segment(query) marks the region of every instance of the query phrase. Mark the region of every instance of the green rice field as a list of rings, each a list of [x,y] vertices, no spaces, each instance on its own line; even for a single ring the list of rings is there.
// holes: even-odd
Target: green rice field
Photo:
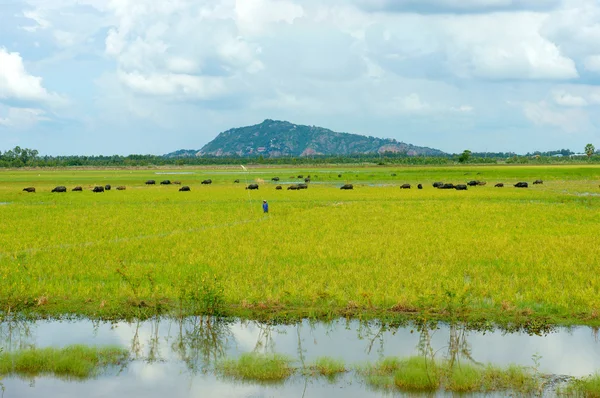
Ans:
[[[497,322],[528,322],[533,320],[559,324],[600,324],[600,166],[522,166],[420,167],[351,166],[268,168],[221,167],[217,168],[164,168],[85,170],[0,170],[0,311],[42,315],[80,315],[103,318],[202,313],[241,316],[317,316],[383,317],[420,316],[444,319],[456,318]],[[486,186],[469,187],[467,191],[441,190],[431,187],[437,181],[465,184],[469,180],[486,181]],[[296,176],[311,176],[308,190],[286,190],[290,183],[304,182]],[[180,185],[159,185],[163,180],[180,181],[191,188],[191,192],[178,192]],[[103,193],[92,193],[93,186],[111,184],[113,189]],[[68,187],[67,193],[50,193],[58,184]],[[269,200],[270,213],[262,214],[262,199]],[[527,190],[512,187],[518,181],[530,182]],[[259,183],[259,190],[243,189],[249,183]],[[354,184],[354,190],[339,190],[344,183]],[[36,194],[21,191],[28,186],[36,187]],[[147,179],[157,180],[155,187],[143,184]],[[82,186],[84,192],[71,192],[74,186]],[[399,189],[403,183],[412,184],[412,189]],[[200,184],[204,179],[212,179],[212,185]],[[530,184],[540,178],[544,184]],[[493,187],[503,181],[505,188]],[[127,190],[114,190],[122,184]]]

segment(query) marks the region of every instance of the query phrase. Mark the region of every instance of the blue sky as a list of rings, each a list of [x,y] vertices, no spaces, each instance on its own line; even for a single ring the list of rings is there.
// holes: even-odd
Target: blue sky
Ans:
[[[332,130],[390,138],[449,151],[527,151],[569,148],[580,152],[589,141],[600,148],[600,2],[596,0],[100,0],[0,0],[0,152],[19,145],[37,149],[43,154],[94,154],[165,153],[179,149],[198,149],[225,129],[259,123],[268,118],[326,127]]]

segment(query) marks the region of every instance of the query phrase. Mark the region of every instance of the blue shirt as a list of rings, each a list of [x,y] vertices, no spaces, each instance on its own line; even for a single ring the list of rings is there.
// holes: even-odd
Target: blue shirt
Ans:
[[[263,210],[266,214],[268,211],[268,203],[264,202],[266,203],[263,203],[262,208],[263,206]]]

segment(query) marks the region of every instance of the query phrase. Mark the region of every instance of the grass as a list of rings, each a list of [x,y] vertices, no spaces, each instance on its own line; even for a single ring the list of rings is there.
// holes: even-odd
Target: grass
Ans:
[[[396,316],[417,313],[430,318],[577,324],[600,324],[600,267],[598,225],[600,221],[600,166],[520,167],[333,167],[251,169],[247,175],[239,168],[181,169],[196,174],[156,175],[161,169],[0,171],[0,204],[0,276],[0,307],[2,311],[57,316],[73,314],[105,318],[148,316],[158,313],[218,313],[244,317],[267,316]],[[308,191],[276,191],[270,177],[280,176],[284,185],[300,174],[313,176]],[[489,182],[466,192],[437,190],[430,186],[435,181],[463,183],[474,178]],[[145,179],[177,179],[192,187],[192,192],[177,192],[178,186],[144,186]],[[93,194],[88,188],[106,184],[127,186],[127,190]],[[84,192],[49,193],[55,185],[84,186]],[[541,178],[545,183],[519,190],[507,184]],[[259,191],[244,191],[244,183],[264,180]],[[423,183],[424,189],[400,190],[398,185]],[[270,214],[262,215],[261,199],[269,199]],[[341,183],[355,183],[355,191],[339,191]],[[21,191],[24,186],[35,186],[39,192],[30,194]],[[204,178],[212,178],[213,186],[199,185]],[[494,182],[505,182],[507,188],[493,188]]]
[[[244,381],[254,381],[262,383],[276,383],[281,382],[291,376],[295,369],[291,367],[291,358],[277,354],[268,354],[244,353],[237,359],[224,360],[216,364],[216,369],[218,373],[231,378]]]
[[[563,396],[574,397],[579,397],[596,398],[600,397],[600,374],[596,374],[585,378],[575,380],[571,382],[564,388],[559,391],[559,395]]]
[[[452,365],[447,361],[436,361],[423,357],[413,357],[402,359],[390,357],[371,365],[359,367],[358,372],[372,389],[389,391],[395,389],[406,392],[429,392],[443,390],[458,393],[484,393],[504,391],[526,395],[531,395],[541,390],[541,383],[535,374],[524,368],[512,365],[504,369],[492,366],[475,366],[470,364],[458,363]]]
[[[15,375],[33,377],[41,375],[50,375],[61,378],[74,379],[85,379],[96,376],[103,370],[110,366],[120,365],[126,362],[129,356],[128,351],[117,347],[91,347],[79,345],[74,345],[60,349],[54,348],[30,349],[0,353],[0,376]]]
[[[319,357],[313,363],[308,366],[308,371],[310,374],[322,376],[330,380],[331,381],[335,381],[336,377],[347,371],[343,360],[340,360],[328,357]]]

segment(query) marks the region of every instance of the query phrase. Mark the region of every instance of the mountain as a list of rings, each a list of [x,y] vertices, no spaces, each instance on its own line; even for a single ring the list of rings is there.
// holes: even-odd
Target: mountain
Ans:
[[[390,139],[385,139],[353,134],[335,132],[331,130],[314,126],[297,125],[286,121],[278,121],[268,119],[257,125],[231,129],[221,133],[212,141],[194,154],[198,156],[243,156],[262,155],[266,157],[320,155],[346,155],[362,153],[382,153],[387,152],[404,153],[410,156],[424,155],[433,156],[446,155],[442,151],[426,147],[420,147]],[[190,150],[181,150],[165,155],[169,157],[184,157],[192,155]]]

